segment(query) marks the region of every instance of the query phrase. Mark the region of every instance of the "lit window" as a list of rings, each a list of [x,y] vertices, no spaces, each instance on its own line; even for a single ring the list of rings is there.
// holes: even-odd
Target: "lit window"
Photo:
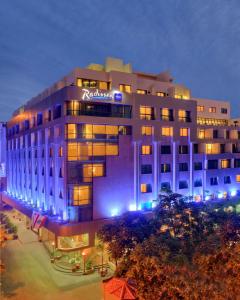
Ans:
[[[118,135],[118,126],[106,126],[106,134],[111,135]]]
[[[75,124],[67,124],[67,138],[70,139],[76,139],[77,137],[77,125]]]
[[[58,248],[63,250],[70,249],[75,249],[85,247],[89,245],[89,236],[88,232],[83,234],[71,236],[64,236],[66,237],[60,236],[58,238]]]
[[[68,160],[70,161],[74,161],[78,159],[78,144],[76,143],[68,143]]]
[[[162,136],[173,136],[173,127],[162,127],[161,133],[162,131]]]
[[[178,112],[178,116],[179,120],[185,120],[186,116],[186,111],[184,110],[179,110]]]
[[[147,90],[137,89],[137,94],[147,94]]]
[[[58,153],[59,157],[62,157],[63,155],[63,147],[60,146],[59,149]]]
[[[82,87],[82,79],[78,78],[77,81],[77,85],[78,87]]]
[[[157,92],[156,95],[161,97],[165,97],[166,95],[166,93],[162,92]]]
[[[216,113],[216,107],[209,107],[209,112],[212,113]]]
[[[219,148],[219,144],[206,144],[206,149],[205,147],[206,153],[207,154],[219,154],[220,150]]]
[[[236,175],[236,182],[240,182],[240,175]]]
[[[99,89],[106,90],[108,90],[108,82],[100,81],[99,84]]]
[[[104,168],[103,164],[84,164],[83,167],[83,177],[87,179],[87,178],[96,177],[102,177],[104,174]]]
[[[151,184],[146,184],[142,183],[140,189],[141,189],[141,193],[151,193],[152,192],[152,188]]]
[[[152,126],[142,126],[141,130],[141,134],[144,135],[149,136],[153,134],[153,130]]]
[[[185,137],[187,137],[188,136],[189,128],[180,128],[180,136]]]
[[[149,106],[140,106],[140,119],[143,120],[154,120],[154,108]]]
[[[205,137],[205,130],[203,129],[199,129],[198,132],[198,138],[200,139],[204,139]]]
[[[229,168],[230,168],[231,162],[229,159],[225,159],[221,160],[221,167],[222,169]]]
[[[149,145],[142,145],[141,152],[142,155],[148,155],[152,154],[152,147]]]
[[[73,205],[76,206],[82,205],[86,205],[90,203],[91,191],[91,187],[89,186],[74,186],[73,189]]]
[[[118,155],[118,145],[112,144],[106,144],[106,155]]]
[[[200,105],[197,106],[197,111],[199,112],[203,112],[204,110],[204,106]]]
[[[131,86],[130,85],[120,84],[119,86],[119,90],[122,92],[131,93]]]

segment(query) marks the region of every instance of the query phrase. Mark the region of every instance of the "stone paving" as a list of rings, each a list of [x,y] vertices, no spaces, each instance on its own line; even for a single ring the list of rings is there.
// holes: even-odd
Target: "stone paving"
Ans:
[[[1,257],[6,267],[6,272],[2,273],[1,284],[1,300],[7,299],[20,300],[53,300],[57,299],[62,300],[68,299],[75,300],[103,300],[103,295],[100,276],[96,273],[89,275],[76,276],[68,274],[61,273],[53,269],[50,261],[49,256],[44,247],[38,240],[37,236],[30,230],[26,229],[22,221],[14,220],[18,227],[19,240],[8,241],[6,246],[1,251]]]

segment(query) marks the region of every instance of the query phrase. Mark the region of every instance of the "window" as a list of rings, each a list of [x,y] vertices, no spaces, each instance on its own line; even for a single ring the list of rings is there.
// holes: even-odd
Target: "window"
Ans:
[[[209,107],[209,113],[216,113],[216,107]]]
[[[42,125],[43,121],[42,113],[38,113],[37,116],[37,125]]]
[[[61,117],[61,105],[57,105],[54,107],[53,114],[53,119],[56,119]]]
[[[240,182],[240,175],[236,175],[236,182]]]
[[[67,132],[67,138],[70,139],[76,139],[77,137],[77,125],[75,124],[67,124],[66,130]]]
[[[161,154],[171,154],[171,146],[169,145],[165,145],[161,146]]]
[[[201,187],[202,185],[202,179],[196,179],[194,182],[194,187]]]
[[[184,180],[185,181],[179,181],[179,189],[187,189],[188,187],[188,182]]]
[[[171,172],[171,165],[169,164],[161,164],[161,171],[162,173],[166,173]]]
[[[163,137],[164,136],[173,136],[173,127],[162,127],[161,132]]]
[[[141,134],[147,136],[153,135],[153,127],[151,126],[142,126],[141,130]]]
[[[190,111],[180,110],[178,112],[178,120],[184,122],[191,122],[191,113]]]
[[[208,160],[208,169],[218,169],[218,160]]]
[[[148,145],[142,145],[141,152],[142,155],[148,155],[152,154],[152,146]]]
[[[149,106],[140,106],[140,119],[143,120],[153,120],[155,119],[154,112],[154,108]]]
[[[227,108],[221,108],[221,113],[223,114],[227,114],[228,112]]]
[[[211,186],[218,185],[218,177],[211,177],[210,180],[210,184]]]
[[[220,150],[219,144],[206,144],[205,148],[206,152],[206,154],[219,154]]]
[[[131,85],[120,84],[119,86],[119,90],[122,92],[131,93]]]
[[[141,165],[141,174],[152,174],[152,165],[150,164],[144,164],[146,165]]]
[[[194,154],[198,154],[199,152],[199,144],[193,144],[193,150]]]
[[[50,147],[49,150],[49,157],[53,157],[53,148]]]
[[[171,188],[170,182],[162,182],[161,185],[161,189],[164,190],[170,190]]]
[[[199,112],[203,112],[204,110],[204,106],[200,105],[197,106],[197,111]]]
[[[89,182],[89,180],[87,179],[94,177],[100,177],[104,176],[104,168],[103,164],[84,164],[83,167],[83,178],[85,179],[84,182]],[[88,181],[85,181],[86,180]]]
[[[205,137],[205,130],[203,129],[198,129],[198,138],[200,139],[204,139]]]
[[[188,171],[188,163],[179,163],[179,170],[180,172],[187,171]]]
[[[202,170],[202,162],[195,162],[194,165],[194,170]]]
[[[185,137],[187,137],[188,136],[189,128],[180,128],[180,136]]]
[[[172,121],[174,120],[173,115],[173,110],[171,109],[165,108],[161,108],[160,111],[160,116],[161,120],[168,121]]]
[[[80,248],[85,247],[87,247],[89,244],[89,236],[88,232],[83,234],[71,236],[58,236],[58,248],[63,250]]]
[[[231,177],[229,176],[224,176],[224,184],[231,184]]]
[[[75,206],[86,205],[90,203],[91,197],[91,187],[89,186],[74,186],[73,189],[73,193],[72,197],[73,203],[72,202],[73,206]]]
[[[221,162],[221,168],[223,169],[232,167],[231,166],[231,160],[229,159],[222,159]]]
[[[63,156],[63,147],[60,146],[58,150],[58,156],[61,157]]]
[[[188,154],[188,145],[179,145],[179,154]]]
[[[104,81],[99,81],[99,89],[104,90],[108,90],[109,88],[109,83]]]
[[[157,92],[156,91],[156,95],[162,97],[166,97],[166,93],[164,92],[159,92],[161,91]]]
[[[234,159],[234,168],[240,168],[240,159]]]
[[[151,184],[146,184],[142,183],[141,186],[141,193],[151,193],[152,192],[152,188]]]
[[[213,138],[218,138],[218,130],[213,130]]]
[[[137,94],[147,94],[147,90],[137,89]]]

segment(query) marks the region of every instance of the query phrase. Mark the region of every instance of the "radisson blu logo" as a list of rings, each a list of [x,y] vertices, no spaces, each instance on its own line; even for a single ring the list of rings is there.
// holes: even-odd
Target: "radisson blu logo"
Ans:
[[[82,89],[83,94],[82,95],[82,100],[94,100],[107,101],[111,101],[113,100],[117,102],[121,102],[122,100],[122,93],[118,92],[104,92],[100,91],[97,89],[93,91],[91,90],[86,89]]]

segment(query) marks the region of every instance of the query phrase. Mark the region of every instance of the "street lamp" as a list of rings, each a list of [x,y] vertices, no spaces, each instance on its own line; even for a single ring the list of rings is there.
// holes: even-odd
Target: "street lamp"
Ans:
[[[85,262],[86,256],[86,254],[83,250],[82,254],[83,258],[83,274],[85,274],[86,268],[86,260]]]

